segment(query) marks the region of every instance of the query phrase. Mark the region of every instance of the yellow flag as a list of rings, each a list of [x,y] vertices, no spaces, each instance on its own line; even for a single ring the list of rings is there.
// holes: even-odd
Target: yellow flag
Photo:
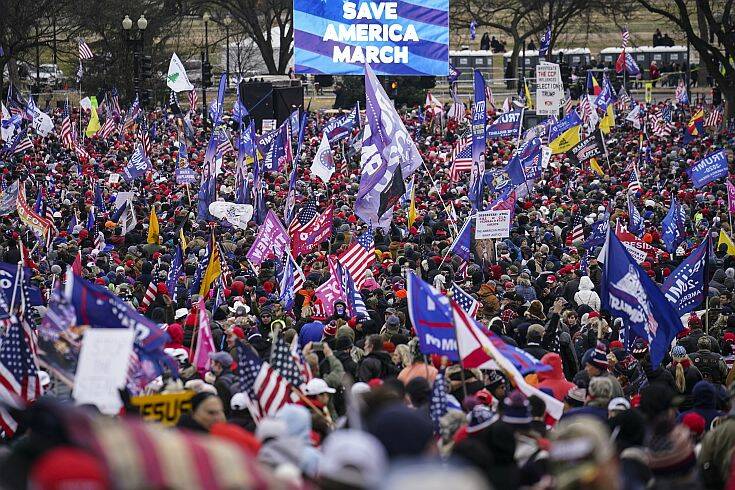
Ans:
[[[718,250],[723,243],[727,246],[727,254],[735,256],[735,244],[731,238],[726,234],[724,230],[721,229],[717,246]]]
[[[581,139],[580,132],[580,126],[576,125],[568,129],[555,139],[549,143],[549,147],[552,151],[552,154],[559,154],[567,151],[579,143]]]
[[[149,220],[149,225],[147,239],[147,244],[158,244],[159,240],[159,225],[154,205],[153,207],[152,205]]]
[[[415,183],[411,190],[411,198],[408,213],[408,224],[409,228],[413,226],[413,224],[416,220],[417,214],[415,203]]]
[[[88,137],[90,137],[96,133],[101,128],[98,115],[95,107],[92,105],[90,119],[87,127],[84,134]]]
[[[534,109],[533,100],[527,83],[524,79],[524,91],[526,102],[526,109],[532,110]]]
[[[214,239],[214,235],[212,235],[210,246],[211,251],[209,261],[202,280],[199,293],[202,297],[208,293],[211,286],[214,282],[221,274],[221,267],[219,249]]]
[[[615,123],[615,116],[613,106],[612,104],[609,104],[603,117],[599,122],[599,126],[603,134],[608,135]]]
[[[187,245],[187,244],[183,231],[183,226],[180,230],[179,234],[180,236],[180,241],[182,249],[182,251],[186,251]]]
[[[591,169],[597,173],[600,177],[604,176],[604,173],[598,162],[596,158],[591,158],[590,161],[590,165]]]

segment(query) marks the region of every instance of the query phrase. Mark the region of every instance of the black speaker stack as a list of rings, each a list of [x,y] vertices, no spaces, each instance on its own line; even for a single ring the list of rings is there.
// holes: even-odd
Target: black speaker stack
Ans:
[[[275,119],[278,126],[297,108],[304,108],[304,89],[299,80],[277,81],[264,81],[260,79],[249,79],[240,82],[240,99],[255,121],[257,130],[261,132],[263,119]]]

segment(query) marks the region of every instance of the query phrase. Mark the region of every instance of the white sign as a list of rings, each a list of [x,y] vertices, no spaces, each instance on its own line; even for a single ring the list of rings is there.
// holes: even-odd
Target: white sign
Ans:
[[[119,183],[120,179],[120,174],[118,174],[114,173],[116,174],[110,174],[109,177],[108,182],[111,184],[115,184]]]
[[[475,239],[490,239],[505,238],[510,236],[510,210],[491,210],[478,213],[476,218]]]
[[[261,133],[266,133],[264,132],[275,130],[277,126],[277,121],[274,119],[263,119],[262,122],[262,128]]]
[[[215,201],[210,204],[208,210],[212,215],[221,220],[225,220],[234,226],[243,230],[247,229],[248,223],[253,218],[254,209],[252,205],[246,204],[239,204],[221,201]]]
[[[554,63],[540,62],[536,69],[536,78],[537,82],[536,93],[536,114],[541,115],[557,115],[562,106],[564,98],[564,89],[561,77],[559,65]]]
[[[118,389],[124,386],[133,345],[134,329],[104,328],[90,328],[85,331],[84,335],[74,382],[73,395],[76,404],[91,404],[97,406],[102,413],[109,415],[117,414],[122,406]]]

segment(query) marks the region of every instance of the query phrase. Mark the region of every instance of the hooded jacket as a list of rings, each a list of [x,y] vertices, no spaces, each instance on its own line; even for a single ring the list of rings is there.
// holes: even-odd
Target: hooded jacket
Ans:
[[[588,305],[596,311],[600,311],[601,304],[600,297],[594,290],[594,285],[591,279],[587,276],[581,276],[579,284],[579,288],[577,292],[574,296],[574,302],[579,306],[584,305]]]
[[[540,382],[537,387],[540,389],[547,388],[551,389],[554,397],[558,400],[563,400],[569,390],[575,387],[574,383],[568,381],[564,376],[560,354],[552,353],[548,353],[541,358],[542,363],[551,367],[551,370],[537,373],[538,378]]]
[[[717,400],[716,391],[714,385],[708,381],[702,380],[695,385],[692,391],[692,400],[694,408],[690,410],[681,413],[678,418],[679,422],[688,413],[695,413],[701,415],[705,420],[705,430],[709,430],[714,419],[724,414],[723,412],[716,409],[716,404]]]

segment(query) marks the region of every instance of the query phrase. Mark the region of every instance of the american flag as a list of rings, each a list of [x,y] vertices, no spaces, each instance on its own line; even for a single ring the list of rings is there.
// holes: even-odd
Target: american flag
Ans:
[[[434,427],[435,433],[438,433],[440,428],[440,419],[448,412],[447,404],[448,398],[446,384],[443,372],[439,372],[436,377],[433,386],[429,409],[430,414]]]
[[[84,158],[89,159],[90,157],[89,153],[81,145],[78,141],[73,141],[72,145],[76,155],[79,158]]]
[[[594,110],[591,104],[588,96],[583,96],[580,103],[581,115],[582,119],[585,124],[589,123],[592,117],[592,111]]]
[[[579,241],[584,241],[583,218],[581,214],[577,214],[573,219],[572,225],[571,239],[572,243]]]
[[[290,347],[292,357],[299,368],[301,372],[301,378],[307,383],[313,378],[313,374],[311,368],[309,364],[306,360],[304,356],[301,348],[299,344],[298,334],[295,334]]]
[[[369,314],[361,294],[357,288],[351,275],[338,260],[336,269],[338,278],[351,310],[351,315],[360,318],[368,318]]]
[[[275,343],[271,357],[272,367],[289,383],[293,386],[300,387],[307,382],[303,377],[302,371],[293,355],[291,350],[283,338],[279,335]]]
[[[156,298],[157,294],[158,268],[158,264],[156,264],[151,272],[152,278],[147,287],[146,291],[142,300],[139,307],[139,310],[145,313]]]
[[[18,134],[18,139],[13,145],[13,153],[17,154],[27,150],[33,150],[34,146],[32,140],[28,136],[26,132]]]
[[[85,41],[81,38],[79,38],[79,56],[80,60],[87,60],[93,58],[94,56],[91,50]]]
[[[658,137],[665,138],[670,136],[675,128],[674,124],[670,122],[671,120],[671,116],[670,109],[666,112],[667,106],[662,109],[656,108],[650,115],[651,131]],[[668,115],[668,122],[667,119],[667,113]]]
[[[464,172],[471,171],[473,166],[472,155],[471,136],[465,134],[455,145],[452,154],[452,163],[450,175],[451,181],[455,182],[458,180],[460,172]]]
[[[274,415],[283,406],[297,400],[297,396],[292,392],[292,388],[285,378],[276,371],[266,362],[261,360],[251,348],[243,344],[238,344],[237,350],[239,362],[237,370],[240,388],[253,401],[258,413],[254,418]]]
[[[479,309],[479,302],[473,297],[464,291],[460,286],[453,282],[448,291],[452,293],[452,298],[465,312],[473,318]]]
[[[622,48],[624,51],[627,47],[629,43],[630,38],[630,34],[627,27],[624,27],[622,31]]]
[[[235,153],[235,151],[229,136],[224,129],[218,130],[218,135],[217,153],[223,155],[227,153]]]
[[[117,89],[113,87],[113,88],[109,94],[109,99],[111,113],[119,115],[122,112],[119,102],[119,95]]]
[[[629,178],[628,191],[630,193],[638,193],[642,191],[642,190],[638,176],[638,172],[637,167],[634,166],[633,170],[632,170]]]
[[[190,112],[195,112],[197,108],[198,102],[198,97],[196,89],[189,91],[188,96],[189,103],[190,107]]]
[[[67,100],[64,105],[62,116],[61,131],[61,139],[64,145],[68,148],[72,148],[73,141],[72,136],[72,129],[70,116],[69,111],[69,105]]]
[[[147,119],[144,113],[140,119],[139,127],[138,129],[140,141],[142,145],[144,152],[146,156],[150,156],[152,148],[152,146],[148,129]]]
[[[718,128],[723,120],[723,116],[722,107],[718,106],[713,109],[712,111],[708,112],[704,120],[704,127],[713,127]]]
[[[0,399],[15,407],[19,400],[31,402],[41,396],[41,385],[38,373],[34,334],[26,321],[21,321],[12,315],[7,323],[8,327],[0,348]],[[0,407],[0,426],[6,439],[12,437],[17,429],[18,424],[4,408]]]
[[[569,115],[574,109],[575,108],[574,99],[572,99],[571,94],[568,94],[567,98],[565,103],[564,112],[565,115]]]
[[[372,227],[367,230],[354,240],[339,258],[340,263],[350,274],[353,279],[356,288],[359,290],[364,282],[366,273],[370,266],[375,261],[375,248]]]
[[[307,232],[317,219],[318,213],[316,200],[312,197],[310,197],[300,210],[296,216],[291,222],[288,229],[288,233],[291,237],[295,236],[299,233]]]
[[[224,251],[222,247],[218,242],[217,247],[219,247],[219,254],[221,274],[221,278],[223,283],[225,287],[229,288],[232,283],[232,271],[226,259]]]
[[[115,123],[112,117],[107,117],[104,124],[102,126],[99,131],[100,136],[104,141],[112,134],[115,129]]]
[[[627,110],[631,108],[631,98],[624,86],[621,85],[621,87],[617,95],[617,99],[618,99],[615,103],[615,108],[620,111]]]

